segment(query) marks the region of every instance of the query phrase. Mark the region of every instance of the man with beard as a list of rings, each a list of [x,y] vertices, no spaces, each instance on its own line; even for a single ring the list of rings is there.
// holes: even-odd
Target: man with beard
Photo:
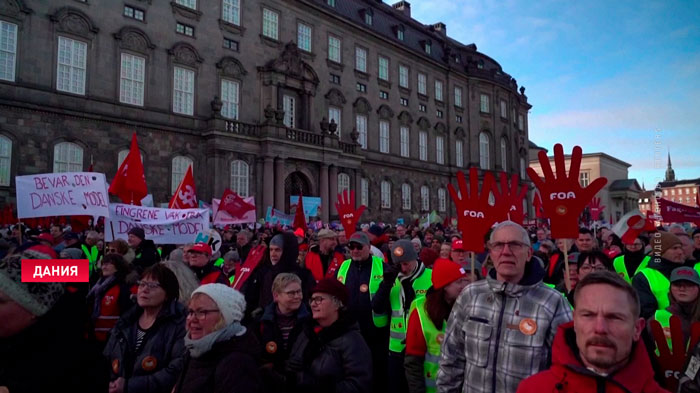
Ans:
[[[311,246],[309,251],[306,255],[305,262],[305,267],[310,270],[313,275],[315,280],[319,281],[326,276],[335,277],[337,270],[344,261],[344,255],[336,250],[337,242],[337,235],[333,230],[327,229],[322,229],[317,233],[318,244]]]
[[[385,265],[382,259],[371,254],[369,238],[364,232],[357,232],[350,236],[348,247],[352,258],[343,262],[337,273],[337,279],[346,286],[349,293],[348,310],[357,318],[361,333],[372,353],[373,373],[372,392],[382,392],[386,391],[388,335],[388,314],[376,314],[372,308],[372,301],[382,282],[383,278]]]
[[[650,256],[645,255],[645,251],[646,241],[644,237],[638,236],[634,241],[634,243],[625,245],[623,254],[615,258],[613,262],[613,266],[615,270],[626,282],[631,284],[633,276],[645,268],[646,268],[651,258]]]
[[[542,392],[612,392],[616,391],[639,392],[665,392],[654,379],[654,371],[644,346],[639,340],[646,321],[640,317],[640,305],[635,290],[621,278],[610,272],[595,272],[586,276],[578,285],[575,295],[575,308],[572,322],[559,326],[553,347],[552,360],[552,367],[525,380],[519,386],[517,393]]]
[[[236,243],[235,248],[239,255],[242,261],[245,261],[252,247],[251,242],[253,235],[250,231],[246,230],[241,230],[236,236]]]

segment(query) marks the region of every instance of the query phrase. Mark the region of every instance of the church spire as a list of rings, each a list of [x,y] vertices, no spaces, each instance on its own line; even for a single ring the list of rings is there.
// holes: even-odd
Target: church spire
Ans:
[[[675,181],[675,173],[672,167],[670,153],[670,149],[669,147],[668,154],[668,160],[667,169],[665,175],[665,181]]]

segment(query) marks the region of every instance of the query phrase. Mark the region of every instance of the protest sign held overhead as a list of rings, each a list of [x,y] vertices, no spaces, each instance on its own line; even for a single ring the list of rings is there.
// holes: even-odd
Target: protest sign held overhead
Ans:
[[[505,172],[500,172],[500,196],[496,196],[498,189],[494,187],[494,195],[496,199],[507,205],[506,216],[499,219],[499,221],[508,220],[521,224],[523,223],[524,215],[523,200],[527,192],[527,186],[524,184],[519,186],[520,180],[519,175],[515,174],[511,175],[510,186],[508,184],[508,179]]]
[[[659,201],[660,214],[663,218],[663,222],[675,223],[692,222],[700,226],[700,207],[695,207],[681,204],[662,198]]]
[[[228,212],[220,208],[221,199],[212,199],[213,223],[216,225],[228,225],[252,223],[256,221],[255,197],[250,197],[242,198],[246,206],[252,206],[252,210],[248,207],[249,210],[244,211],[241,216],[234,217]]]
[[[598,178],[585,188],[580,185],[579,176],[582,157],[582,149],[578,146],[573,147],[568,175],[562,145],[557,143],[554,147],[554,156],[556,176],[552,170],[547,154],[543,151],[539,152],[538,157],[544,176],[544,181],[533,168],[527,168],[528,175],[538,189],[542,199],[542,204],[545,217],[551,221],[551,235],[555,238],[577,238],[579,229],[578,220],[579,216],[594,195],[607,184],[607,178],[603,177]]]
[[[209,211],[205,209],[175,209],[153,208],[122,204],[109,204],[109,217],[105,223],[105,239],[118,238],[127,239],[129,230],[134,227],[139,227],[143,228],[147,239],[152,240],[156,243],[167,244],[184,244],[193,242],[198,233],[208,230],[209,226]]]
[[[107,216],[109,199],[107,193],[105,175],[101,173],[79,172],[65,172],[20,176],[16,176],[17,202],[18,218],[26,218],[56,216],[88,215],[93,216]]]
[[[355,210],[356,199],[355,201],[355,192],[353,191],[344,190],[343,194],[338,194],[338,200],[336,203],[336,208],[343,227],[344,228],[346,237],[351,236],[356,230],[356,225],[367,206],[362,205]]]

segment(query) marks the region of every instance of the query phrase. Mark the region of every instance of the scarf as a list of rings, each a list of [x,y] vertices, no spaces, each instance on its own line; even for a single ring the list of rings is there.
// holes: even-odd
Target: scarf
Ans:
[[[221,329],[211,333],[197,340],[192,340],[187,334],[184,339],[185,346],[189,351],[190,355],[194,358],[198,358],[210,351],[213,345],[218,342],[226,341],[235,336],[241,336],[246,332],[246,328],[240,324],[241,323],[237,321]]]
[[[93,321],[100,315],[101,309],[101,305],[102,299],[107,290],[112,287],[116,280],[116,276],[114,274],[107,277],[103,277],[99,279],[97,283],[91,288],[87,295],[88,300],[92,296],[94,296],[93,311],[91,317]]]
[[[421,262],[417,262],[416,267],[412,273],[405,275],[401,272],[399,272],[398,277],[400,284],[400,294],[401,304],[405,305],[406,303],[405,301],[406,299],[403,282],[407,280],[411,282],[418,278],[422,274],[425,269],[425,267]]]

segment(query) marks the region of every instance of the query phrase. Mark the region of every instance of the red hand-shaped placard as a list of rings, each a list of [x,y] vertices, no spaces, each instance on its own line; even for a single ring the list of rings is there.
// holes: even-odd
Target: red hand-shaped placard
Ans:
[[[504,172],[500,172],[500,191],[494,185],[493,192],[496,200],[506,205],[507,207],[505,216],[499,218],[499,221],[509,220],[523,225],[524,216],[523,205],[523,199],[527,192],[527,186],[525,185],[519,186],[519,176],[516,174],[512,174],[510,182],[510,186],[509,188],[507,176]]]
[[[664,388],[675,393],[680,376],[683,372],[683,367],[687,357],[687,347],[692,351],[700,336],[700,323],[693,323],[691,326],[691,331],[690,344],[686,347],[683,335],[681,321],[678,316],[671,316],[669,330],[671,341],[671,349],[669,347],[666,335],[660,323],[654,319],[650,320],[651,328],[654,340],[659,353],[655,353],[659,365],[664,374],[665,379]]]
[[[457,174],[457,180],[461,195],[458,195],[451,183],[447,185],[452,199],[455,204],[458,217],[458,227],[462,234],[464,247],[467,251],[484,252],[484,237],[492,225],[499,219],[506,216],[511,204],[504,203],[499,199],[501,195],[495,195],[496,203],[492,207],[488,202],[489,194],[494,188],[494,178],[491,172],[485,172],[480,195],[478,185],[479,181],[477,168],[471,167],[469,173],[470,185],[468,191],[464,174],[461,170]]]
[[[366,206],[362,205],[359,208],[355,209],[355,195],[354,191],[350,191],[348,196],[348,190],[344,190],[342,194],[338,194],[338,201],[335,205],[342,225],[345,230],[346,237],[349,238],[356,230],[356,225]]]
[[[580,187],[579,176],[582,154],[582,150],[579,146],[575,146],[572,152],[569,172],[567,177],[563,146],[557,143],[554,147],[554,156],[556,171],[556,178],[553,172],[545,151],[540,151],[538,156],[544,177],[544,182],[532,168],[527,168],[528,175],[541,193],[545,216],[551,220],[551,233],[554,238],[576,238],[578,234],[578,217],[586,205],[597,192],[604,187],[607,182],[606,178],[598,178],[585,188]]]
[[[603,210],[605,206],[600,204],[601,201],[600,198],[594,197],[591,201],[587,206],[589,209],[591,215],[591,219],[594,221],[598,221],[599,220]]]

